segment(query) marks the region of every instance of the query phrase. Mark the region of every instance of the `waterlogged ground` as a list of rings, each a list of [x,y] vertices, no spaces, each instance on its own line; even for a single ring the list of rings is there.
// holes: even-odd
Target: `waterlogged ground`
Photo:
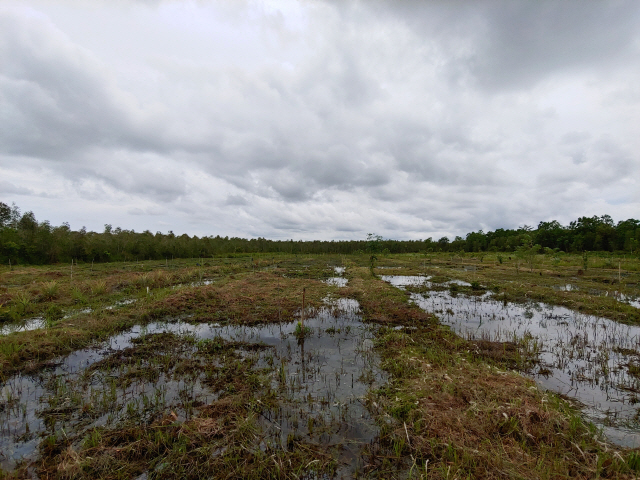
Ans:
[[[325,282],[330,285],[340,287],[345,287],[348,283],[348,279],[343,276],[345,272],[345,267],[339,267],[334,267],[334,271],[337,276],[326,278]]]
[[[38,317],[28,318],[5,324],[0,327],[0,336],[16,332],[37,330],[46,328],[52,324],[52,322],[43,317],[39,316]],[[62,315],[61,319],[64,320],[76,315],[92,313],[93,309],[90,307],[85,307],[87,308],[71,310],[67,314]],[[136,299],[123,299],[125,300],[116,301],[114,304],[105,306],[104,310],[110,310],[132,304],[136,302]]]
[[[27,318],[12,322],[5,323],[0,326],[0,335],[7,335],[14,332],[37,330],[46,328],[52,324],[52,320],[41,316],[37,316],[32,318]],[[61,314],[61,320],[67,319],[75,315],[88,314],[93,312],[95,308],[89,307],[79,308],[81,309],[73,308],[69,309],[66,313]],[[186,284],[179,283],[171,286],[173,290],[187,287],[195,287],[204,286],[212,284],[215,280],[209,279],[203,279],[203,280]],[[135,298],[125,298],[127,299],[117,300],[112,304],[101,307],[102,309],[109,310],[133,304],[138,300]],[[153,292],[147,286],[146,291],[147,296],[153,295]]]
[[[525,369],[539,384],[582,402],[586,413],[619,445],[635,445],[637,428],[635,404],[640,364],[636,333],[638,289],[640,278],[635,260],[584,266],[582,256],[569,261],[545,258],[524,269],[519,259],[423,255],[269,255],[182,261],[87,265],[62,266],[17,268],[0,272],[0,475],[16,478],[319,478],[488,478],[635,478],[640,470],[640,453],[610,444],[569,403],[510,370]],[[403,291],[374,275],[403,274],[415,277],[387,277]]]
[[[115,336],[99,348],[85,349],[51,362],[50,368],[35,375],[18,375],[5,382],[1,390],[0,429],[0,461],[3,469],[11,471],[21,464],[39,461],[46,463],[47,445],[63,441],[68,447],[85,450],[98,447],[101,438],[135,424],[150,425],[191,422],[219,433],[222,426],[200,415],[203,410],[219,408],[221,401],[244,389],[241,381],[236,387],[237,375],[253,384],[255,399],[245,399],[253,404],[251,410],[255,415],[254,436],[244,447],[261,452],[288,451],[298,442],[318,451],[311,460],[341,476],[349,477],[364,467],[363,448],[375,439],[378,429],[365,405],[366,392],[384,383],[387,376],[379,369],[379,359],[373,352],[373,330],[361,322],[358,303],[354,300],[339,299],[299,322],[259,326],[220,326],[214,323],[193,325],[182,321],[151,323]],[[219,455],[227,448],[221,443]]]
[[[536,354],[540,362],[528,372],[541,386],[576,400],[582,405],[588,418],[603,428],[610,441],[629,447],[640,447],[640,327],[621,324],[608,319],[534,301],[518,304],[497,299],[493,292],[473,291],[470,283],[453,280],[437,283],[430,282],[427,276],[383,276],[382,279],[394,285],[411,291],[411,299],[424,310],[436,313],[442,322],[467,339],[517,343],[530,352]],[[463,293],[455,286],[468,287]]]

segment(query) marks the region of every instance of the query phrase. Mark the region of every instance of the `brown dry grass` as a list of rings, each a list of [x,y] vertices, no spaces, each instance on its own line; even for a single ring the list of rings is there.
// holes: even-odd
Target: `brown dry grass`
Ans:
[[[323,297],[327,294],[328,286],[320,281],[291,278],[283,278],[280,274],[272,272],[259,272],[254,274],[232,277],[227,281],[213,284],[195,289],[182,290],[168,296],[154,306],[148,315],[152,318],[181,315],[187,312],[193,314],[189,321],[210,321],[240,323],[250,325],[260,323],[270,323],[282,321],[293,321],[295,313],[302,308],[303,289],[306,289],[306,308],[321,307]]]
[[[414,357],[414,376],[403,381],[401,389],[405,396],[409,392],[417,404],[404,415],[399,415],[402,424],[394,429],[393,438],[407,437],[405,451],[423,463],[428,459],[434,471],[432,478],[446,478],[445,467],[452,477],[496,479],[517,478],[593,478],[598,474],[605,479],[610,474],[620,478],[617,472],[598,467],[599,456],[603,454],[603,445],[594,440],[595,431],[576,421],[566,406],[540,392],[528,381],[519,376],[482,365],[459,361],[458,366],[436,367]],[[394,400],[387,398],[382,407],[392,411],[396,408]]]
[[[397,289],[391,288],[384,282],[378,280],[370,274],[370,270],[362,267],[351,266],[348,271],[349,286],[342,290],[342,294],[358,300],[364,313],[365,320],[388,325],[425,325],[438,323],[436,317],[407,304],[407,294]]]

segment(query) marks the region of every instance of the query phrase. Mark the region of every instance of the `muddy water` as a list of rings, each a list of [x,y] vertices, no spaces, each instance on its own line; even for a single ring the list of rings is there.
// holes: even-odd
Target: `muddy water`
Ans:
[[[99,348],[79,350],[64,358],[51,362],[51,368],[36,375],[16,375],[3,384],[0,390],[0,401],[3,405],[0,409],[0,465],[5,469],[11,470],[17,461],[23,459],[28,461],[34,459],[37,453],[36,448],[45,435],[56,435],[61,429],[70,434],[97,426],[110,424],[122,407],[131,396],[139,395],[145,390],[162,392],[163,385],[137,385],[135,390],[113,388],[109,385],[85,385],[80,378],[86,369],[116,352],[132,346],[131,340],[145,334],[163,331],[178,331],[182,327],[177,324],[152,324],[145,327],[138,326],[127,332],[113,337]],[[82,405],[94,403],[106,404],[105,413],[87,423],[79,410]]]
[[[539,385],[577,400],[581,404],[588,419],[600,426],[611,441],[624,446],[640,447],[640,379],[638,375],[640,363],[640,327],[620,324],[605,318],[581,314],[568,309],[537,302],[522,304],[505,303],[492,298],[490,294],[474,295],[453,294],[449,291],[432,291],[422,294],[410,294],[413,301],[427,311],[436,313],[440,320],[465,338],[510,341],[525,339],[529,348],[540,351],[541,366],[530,375]],[[426,276],[382,276],[384,280],[400,288],[412,284],[433,287]]]
[[[362,323],[357,302],[352,300],[340,300],[303,320],[308,333],[302,339],[295,335],[297,323],[250,327],[203,324],[193,325],[178,321],[138,326],[109,340],[98,348],[80,350],[51,364],[51,369],[32,376],[17,375],[0,386],[0,465],[7,470],[13,469],[19,460],[31,461],[37,458],[39,445],[47,435],[67,435],[79,444],[85,433],[96,426],[117,427],[119,421],[134,414],[142,421],[148,421],[153,414],[175,412],[181,421],[194,414],[189,405],[212,402],[217,396],[196,375],[179,378],[162,374],[154,381],[140,380],[127,384],[117,381],[112,372],[86,370],[102,360],[117,357],[119,353],[133,345],[133,339],[156,333],[168,332],[200,340],[221,337],[226,340],[264,344],[270,348],[243,352],[248,357],[253,355],[256,367],[272,367],[271,387],[278,394],[279,408],[275,411],[265,409],[260,420],[265,434],[262,447],[284,448],[292,438],[326,446],[336,446],[341,463],[357,468],[362,447],[375,439],[377,428],[362,400],[368,389],[387,381],[379,366],[379,360],[372,350],[373,331]],[[92,405],[92,416],[86,413],[86,405]]]

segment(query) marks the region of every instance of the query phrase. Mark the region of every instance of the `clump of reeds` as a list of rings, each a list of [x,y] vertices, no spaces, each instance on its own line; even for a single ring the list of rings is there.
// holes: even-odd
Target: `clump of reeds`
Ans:
[[[17,307],[18,311],[23,315],[29,312],[32,306],[33,302],[33,298],[31,294],[27,291],[21,290],[12,295],[12,300],[13,304]]]
[[[107,291],[107,286],[106,281],[102,280],[96,280],[91,284],[90,289],[91,293],[93,296],[97,296],[104,295]]]
[[[59,292],[59,285],[57,281],[53,280],[52,281],[44,282],[42,285],[42,295],[45,300],[53,300],[58,298]]]

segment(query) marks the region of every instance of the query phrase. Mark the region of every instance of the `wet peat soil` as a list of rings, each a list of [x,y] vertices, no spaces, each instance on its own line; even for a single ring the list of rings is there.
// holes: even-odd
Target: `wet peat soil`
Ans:
[[[411,301],[414,293],[391,286],[366,265],[368,259],[321,256],[257,262],[141,272],[104,272],[81,281],[95,287],[71,287],[60,280],[56,297],[45,301],[43,291],[53,288],[38,269],[2,277],[9,297],[17,290],[34,289],[21,317],[45,313],[56,304],[64,314],[37,329],[6,334],[0,338],[2,475],[12,478],[478,478],[634,478],[640,463],[637,451],[609,444],[595,426],[584,419],[574,405],[514,371],[540,367],[535,352],[514,341],[462,338],[441,323],[435,314]],[[69,309],[77,309],[79,290],[92,311],[66,316]],[[11,298],[12,315],[22,310]]]

